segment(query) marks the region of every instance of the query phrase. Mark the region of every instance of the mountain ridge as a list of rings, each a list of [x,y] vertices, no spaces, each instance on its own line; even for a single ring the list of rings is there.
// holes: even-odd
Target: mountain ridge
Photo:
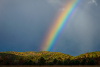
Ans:
[[[0,52],[0,62],[1,66],[3,63],[4,65],[7,64],[12,65],[10,64],[14,64],[17,65],[15,64],[19,65],[22,64],[20,65],[27,64],[25,65],[29,64],[30,66],[30,64],[35,65],[33,64],[39,65],[40,63],[45,64],[53,64],[51,65],[58,64],[63,64],[61,65],[66,64],[71,65],[75,64],[76,65],[85,64],[83,65],[92,64],[97,64],[95,65],[100,64],[100,51],[94,52],[89,52],[82,54],[81,54],[77,56],[73,56],[59,52],[54,52],[46,51],[42,51],[36,52],[32,51],[20,52],[10,51],[6,51],[8,52]],[[45,63],[42,63],[43,62]]]

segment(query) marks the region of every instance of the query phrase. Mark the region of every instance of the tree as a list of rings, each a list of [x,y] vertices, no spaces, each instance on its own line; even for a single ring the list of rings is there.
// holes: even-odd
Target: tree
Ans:
[[[46,61],[42,56],[38,61],[39,66],[40,65],[44,65],[46,62]]]
[[[24,62],[24,65],[36,65],[36,63],[31,60],[30,60],[27,62],[28,61]]]
[[[94,60],[92,58],[90,61],[89,59],[88,65],[95,65],[96,64]]]
[[[67,59],[65,60],[64,61],[64,65],[68,65],[69,63]]]
[[[58,60],[58,64],[57,62],[58,65],[63,65],[63,61],[62,60]]]
[[[69,65],[74,65],[74,60],[70,60],[69,63]]]
[[[74,63],[75,65],[79,65],[80,63],[80,61],[79,60],[75,60]]]
[[[84,65],[85,65],[86,61],[85,57],[84,60],[83,58],[81,64]]]
[[[19,63],[20,65],[24,64],[25,60],[22,58],[19,59]]]
[[[52,65],[53,65],[53,62],[50,62],[47,64]]]
[[[57,65],[57,61],[56,57],[53,61],[54,66],[56,63]]]
[[[1,65],[3,60],[1,56],[0,55],[0,63]]]
[[[31,59],[27,64],[29,65],[33,65],[31,64],[33,63]]]
[[[68,58],[69,59],[65,59],[64,62],[65,65],[70,65],[71,64],[71,60]]]

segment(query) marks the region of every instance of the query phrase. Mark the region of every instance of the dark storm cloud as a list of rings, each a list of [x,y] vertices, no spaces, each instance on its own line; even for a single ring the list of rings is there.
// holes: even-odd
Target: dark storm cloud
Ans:
[[[37,51],[40,45],[42,39],[46,32],[45,30],[47,30],[49,25],[51,24],[54,14],[56,10],[51,6],[52,5],[48,3],[44,0],[45,1],[37,0],[16,0],[18,1],[11,0],[7,1],[9,0],[0,0],[0,5],[2,5],[0,10],[0,38],[1,42],[0,40],[1,51],[13,50],[20,51],[20,48],[22,52],[23,51],[32,50]]]
[[[63,6],[68,3],[69,3],[70,0],[0,0],[0,51],[39,51],[41,47],[40,47],[42,42],[44,39],[46,34],[57,16],[64,8]],[[100,14],[99,15],[100,9],[100,1],[98,0],[82,0],[81,4],[78,6],[77,13],[75,13],[72,19],[68,24],[66,27],[65,31],[63,33],[60,37],[57,44],[55,46],[54,52],[62,52],[68,54],[75,55],[73,56],[78,55],[82,53],[94,51],[100,51],[99,47],[100,47],[100,26],[100,18],[99,20]]]
[[[65,31],[62,36],[60,40],[59,38],[59,42],[63,43],[67,43],[64,45],[63,46],[59,44],[60,45],[56,45],[60,47],[64,50],[62,51],[66,51],[66,53],[71,53],[69,54],[75,55],[75,54],[77,55],[88,52],[96,51],[100,51],[100,49],[97,48],[100,47],[100,41],[99,43],[100,37],[100,33],[99,35],[100,31],[100,26],[99,28],[100,23],[99,20],[100,22],[99,16],[100,18],[100,14],[98,14],[100,11],[99,7],[100,7],[99,2],[96,1],[98,0],[95,0],[95,4],[94,1],[90,0],[87,1],[85,0],[83,4],[82,2],[82,6],[81,4],[78,9],[76,14],[74,15],[72,19],[68,24],[65,30]],[[64,37],[67,39],[62,38]],[[59,50],[59,48],[56,49]],[[90,2],[92,3],[89,3]],[[64,41],[61,41],[62,40]],[[64,47],[65,46],[67,47]]]

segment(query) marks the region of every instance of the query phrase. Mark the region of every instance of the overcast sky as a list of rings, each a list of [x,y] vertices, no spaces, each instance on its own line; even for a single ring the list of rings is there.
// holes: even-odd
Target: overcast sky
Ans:
[[[61,11],[62,11],[66,8],[63,7],[64,5],[69,3],[69,0],[0,0],[0,52],[5,51],[17,51],[21,52],[28,51],[40,51],[41,45],[41,44],[45,38],[45,36],[48,31],[48,30],[54,22],[54,21],[57,17],[57,15],[60,15]],[[71,19],[66,26],[64,31],[57,42],[53,51],[56,52],[63,52],[61,53],[69,54],[75,56],[83,53],[96,51],[100,51],[100,14],[100,0],[81,0],[81,2],[77,7],[77,9],[75,13],[72,17]]]

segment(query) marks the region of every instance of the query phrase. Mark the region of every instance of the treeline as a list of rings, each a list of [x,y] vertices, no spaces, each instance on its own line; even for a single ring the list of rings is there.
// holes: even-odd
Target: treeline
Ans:
[[[42,57],[39,59],[38,58],[38,62],[37,62],[30,60],[25,60],[22,58],[18,59],[20,60],[15,60],[4,58],[5,59],[0,59],[0,65],[100,65],[100,60],[98,63],[98,60],[97,62],[98,58],[88,58],[76,59],[72,60],[68,59],[63,60],[61,59],[62,60],[55,59],[54,58],[52,62],[49,62]],[[100,57],[99,56],[99,58],[100,58]],[[96,61],[96,59],[97,59],[97,60]]]
[[[40,56],[38,56],[34,55],[36,56],[29,55],[31,56],[26,55],[28,56],[17,55],[9,53],[0,53],[0,65],[100,65],[100,55],[99,54],[100,52],[96,53],[97,52],[92,53],[94,52],[90,53],[88,53],[80,55],[75,57],[67,55],[66,57],[61,57],[65,55],[59,56],[58,55],[60,54],[56,53],[55,54],[57,55],[52,56],[52,53],[51,55],[49,54],[48,56],[48,53],[45,57],[45,54],[44,54]]]

